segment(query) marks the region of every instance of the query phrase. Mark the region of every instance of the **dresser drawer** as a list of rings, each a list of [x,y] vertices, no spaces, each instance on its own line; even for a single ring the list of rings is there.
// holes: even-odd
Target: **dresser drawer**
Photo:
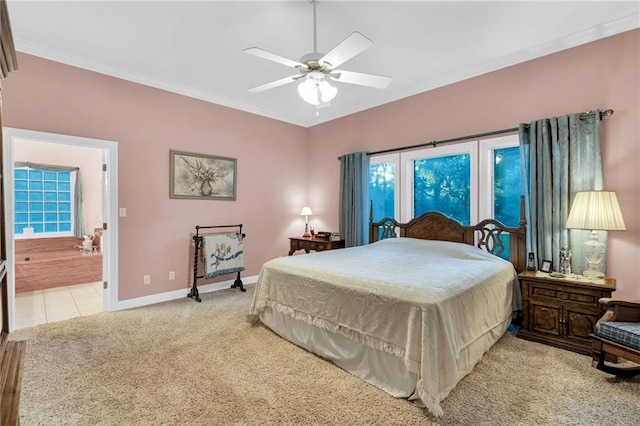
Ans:
[[[290,246],[291,250],[298,250],[302,249],[301,245],[302,241],[292,239],[290,242]]]
[[[300,249],[315,250],[322,250],[326,249],[326,245],[324,242],[320,242],[316,240],[311,240],[309,241],[301,241],[299,245]]]
[[[527,285],[523,287],[528,288],[528,298],[532,300],[542,300],[570,302],[595,308],[598,308],[598,301],[600,297],[605,297],[605,293],[587,289],[583,289],[575,287],[556,285],[530,281],[526,281]]]

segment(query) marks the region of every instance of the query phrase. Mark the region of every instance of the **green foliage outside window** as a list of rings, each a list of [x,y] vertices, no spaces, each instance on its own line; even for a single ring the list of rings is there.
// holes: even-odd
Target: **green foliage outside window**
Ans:
[[[413,194],[413,218],[427,211],[438,211],[456,220],[464,225],[470,225],[472,207],[471,202],[471,156],[467,153],[420,159],[413,162],[414,175]],[[520,197],[523,192],[519,146],[493,149],[493,218],[510,227],[518,227]],[[395,209],[395,186],[399,171],[394,162],[370,164],[370,197],[373,202],[373,216],[375,222],[385,217],[394,217]],[[509,259],[509,243],[508,236],[503,236],[504,251],[500,257]],[[481,173],[490,173],[486,170],[480,170]]]
[[[519,223],[520,200],[520,196],[523,192],[522,176],[520,165],[520,155],[518,147],[512,147],[494,150],[494,218],[509,227],[517,227]],[[503,235],[501,239],[505,249],[501,257],[508,260],[510,255],[509,244],[509,235]]]
[[[385,217],[394,217],[395,207],[395,185],[396,171],[395,163],[379,163],[370,165],[370,175],[369,192],[370,198],[373,202],[373,217],[374,221],[379,221]]]
[[[514,227],[518,227],[519,217],[520,195],[523,194],[522,176],[520,164],[520,155],[518,147],[512,147],[494,150],[494,218],[507,226]]]
[[[414,161],[414,209],[413,216],[416,217],[428,211],[439,211],[465,225],[470,225],[470,197],[471,193],[470,180],[470,154],[459,154],[449,156],[437,157],[418,160]]]

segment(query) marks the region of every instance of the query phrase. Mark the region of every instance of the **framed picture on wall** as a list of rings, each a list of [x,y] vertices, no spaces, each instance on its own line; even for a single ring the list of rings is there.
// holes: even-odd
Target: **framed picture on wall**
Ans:
[[[170,198],[177,199],[232,200],[236,200],[236,189],[237,159],[170,150]]]

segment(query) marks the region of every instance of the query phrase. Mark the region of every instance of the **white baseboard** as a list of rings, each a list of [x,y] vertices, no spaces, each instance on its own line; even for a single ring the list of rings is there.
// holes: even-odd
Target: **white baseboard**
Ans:
[[[190,291],[190,288],[185,288],[168,292],[135,298],[117,302],[114,311],[122,310],[140,307],[163,302],[185,298]],[[235,279],[227,281],[199,286],[198,287],[199,294],[202,294],[229,288],[234,283]],[[242,277],[243,284],[244,286],[257,283],[258,275],[253,275],[255,276]]]

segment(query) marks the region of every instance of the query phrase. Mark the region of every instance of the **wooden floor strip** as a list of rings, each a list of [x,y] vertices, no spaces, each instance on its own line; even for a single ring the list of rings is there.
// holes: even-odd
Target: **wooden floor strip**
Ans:
[[[19,403],[26,345],[24,341],[8,341],[6,335],[2,335],[0,343],[2,347],[0,362],[0,426],[13,426],[19,424]]]

